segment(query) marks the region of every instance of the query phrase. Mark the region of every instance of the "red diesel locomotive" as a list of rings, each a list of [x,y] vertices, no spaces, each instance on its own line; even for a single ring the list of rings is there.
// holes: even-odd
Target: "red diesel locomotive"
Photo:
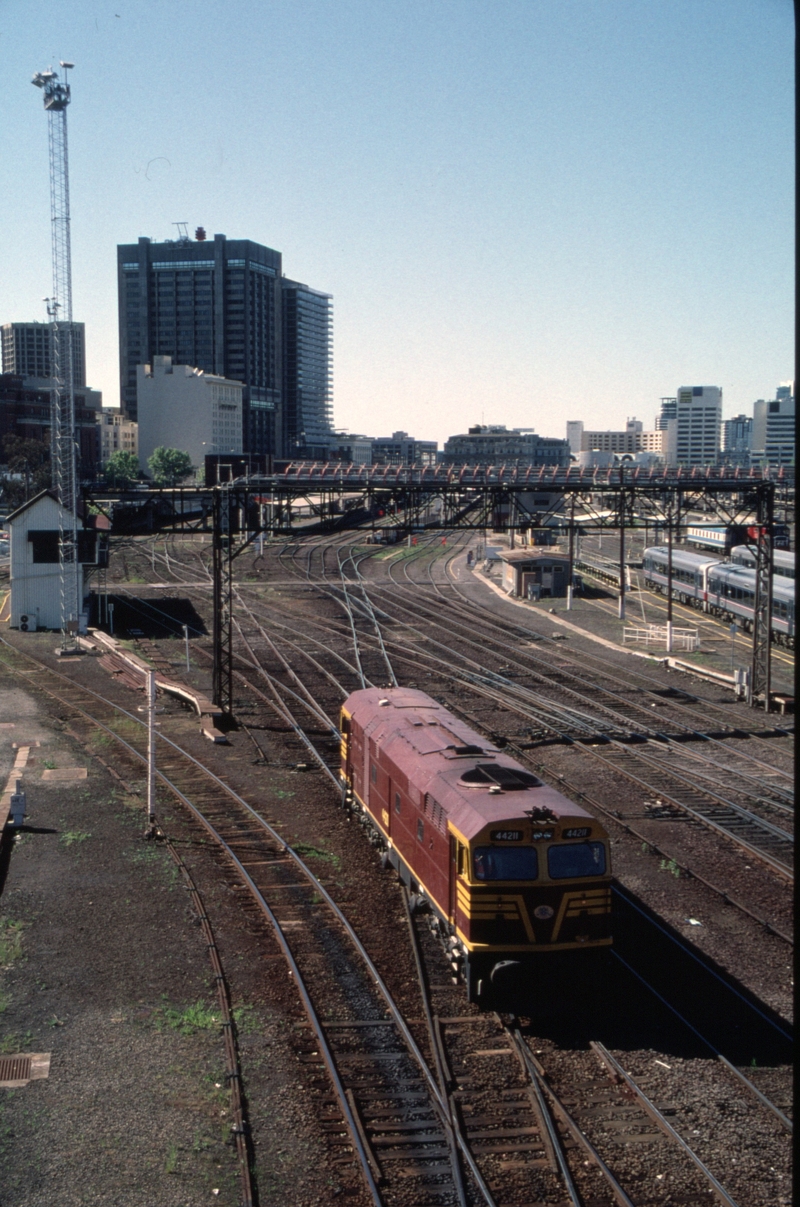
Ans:
[[[464,975],[470,1000],[476,1000],[514,964],[540,970],[549,953],[602,948],[611,945],[611,873],[608,835],[596,819],[510,758],[420,690],[371,688],[351,693],[341,709],[341,779],[354,808],[359,809],[404,882],[427,902],[450,951],[453,967]]]

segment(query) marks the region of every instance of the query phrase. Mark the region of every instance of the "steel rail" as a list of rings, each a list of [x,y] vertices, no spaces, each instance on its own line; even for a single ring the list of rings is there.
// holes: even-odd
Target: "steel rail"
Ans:
[[[212,780],[244,809],[261,828],[265,830],[287,856],[291,858],[336,916],[362,960],[394,1020],[397,1027],[428,1085],[445,1131],[449,1128],[447,1099],[443,1097],[429,1068],[410,1030],[382,978],[348,919],[324,886],[280,834],[229,785],[192,755],[163,733],[158,733],[157,737]],[[259,893],[246,870],[209,821],[162,772],[157,771],[160,780],[182,800],[207,830],[220,844],[240,871],[248,886]],[[72,688],[89,695],[143,727],[145,722],[115,703],[38,662],[29,655],[24,655],[41,670],[62,680]],[[73,701],[61,700],[66,704],[106,731],[140,761],[145,761],[145,756],[112,729]],[[466,1143],[459,1139],[459,1146],[479,1186],[485,1185]],[[486,1187],[488,1207],[494,1207],[494,1201]],[[2,642],[18,653],[4,638],[0,637]],[[51,695],[60,700],[56,693],[51,691]],[[273,925],[280,928],[276,918]]]
[[[423,1008],[436,1069],[436,1076],[441,1092],[443,1101],[447,1103],[448,1116],[452,1132],[448,1134],[448,1138],[457,1191],[461,1207],[467,1207],[466,1198],[458,1158],[458,1138],[462,1135],[457,1113],[453,1110],[444,1063],[430,1003],[427,978],[423,963],[410,906],[408,888],[403,884],[402,894],[411,947],[417,974]],[[488,1189],[481,1186],[487,1205],[495,1207],[494,1201]]]
[[[726,1067],[770,1110],[774,1113],[789,1132],[793,1132],[793,1122],[734,1065],[717,1050],[715,1046],[696,1028],[662,995],[616,951],[612,949],[612,953],[616,958],[637,980],[690,1030],[717,1058]]]
[[[354,568],[370,618],[373,623],[380,646],[381,652],[389,672],[390,681],[393,688],[399,685],[385,646],[381,629],[368,594],[366,583],[355,560],[352,549],[349,554],[349,560]],[[342,580],[344,583],[344,575],[342,570]]]
[[[778,929],[764,917],[756,913],[735,898],[731,897],[728,891],[717,886],[695,870],[679,860],[671,853],[663,849],[649,837],[628,822],[618,817],[616,812],[576,786],[560,773],[550,770],[543,764],[534,764],[535,770],[545,779],[555,779],[578,802],[585,801],[591,808],[599,811],[626,832],[633,835],[662,858],[672,861],[687,877],[695,879],[723,899],[727,903],[738,909],[767,930],[789,944],[794,945],[794,937]],[[520,759],[526,759],[526,752],[515,747],[513,743],[509,743],[509,748],[517,751]]]
[[[626,700],[610,687],[587,680],[574,670],[568,670],[568,676],[580,685],[581,691],[553,678],[553,673],[535,669],[535,665],[530,667],[530,673],[538,678],[540,682],[585,701],[587,691],[595,695],[604,695],[619,703],[627,714],[599,701],[594,701],[596,707],[627,727],[635,718],[635,714],[641,714],[646,721],[641,727],[642,732],[675,748],[677,744],[670,735],[652,725],[652,714],[642,705]],[[718,762],[714,759],[697,751],[688,751],[681,745],[680,750],[683,757],[706,763],[758,786],[761,792],[772,787],[756,776]],[[676,719],[672,723],[687,734],[706,743],[723,746],[723,742]],[[541,664],[544,660],[527,651],[522,655],[528,663]],[[788,800],[793,799],[793,792],[775,785],[774,791]],[[738,789],[742,794],[758,800],[763,799],[747,787]],[[473,636],[462,636],[458,639],[481,649]],[[446,628],[444,622],[438,616],[427,621],[437,627]],[[523,696],[526,689],[512,683],[517,695]],[[779,809],[787,807],[764,800],[764,804]],[[487,634],[487,640],[499,646],[500,640]],[[422,609],[418,602],[414,614],[418,615]],[[570,658],[559,651],[559,656],[570,662]],[[560,667],[561,678],[567,678]],[[412,610],[395,603],[403,610]]]
[[[446,666],[448,677],[468,682],[504,706],[550,729],[555,737],[570,744],[575,741],[558,728],[558,712],[554,718],[552,702],[545,698],[540,705],[538,693],[528,693],[540,710],[532,714],[515,701],[518,696],[517,685],[493,671],[486,675],[475,672],[459,671],[443,659],[424,651],[390,640],[393,649],[408,649],[413,664],[418,665],[420,658]],[[656,793],[712,830],[733,841],[782,875],[792,877],[791,867],[688,804],[662,787],[648,782],[595,749],[580,745],[585,752],[648,791]],[[639,759],[662,775],[672,776],[690,788],[707,796],[757,828],[789,844],[794,844],[791,835],[733,802],[696,785],[679,773],[661,766],[659,762],[639,752],[631,753],[623,743],[608,737],[608,742],[630,759]],[[496,685],[504,691],[503,696],[487,691],[487,685]],[[575,710],[569,710],[572,725],[582,725]],[[428,638],[430,642],[446,652],[455,653],[441,642]],[[594,732],[587,724],[583,731],[588,735]],[[459,653],[462,661],[477,663]],[[560,724],[564,723],[563,712],[568,711],[562,708]]]
[[[628,1196],[593,1144],[571,1116],[558,1096],[548,1083],[543,1070],[530,1052],[517,1027],[508,1031],[526,1067],[532,1082],[552,1103],[556,1112],[577,1143],[585,1150],[590,1159],[602,1172],[617,1202],[620,1207],[637,1207]]]
[[[614,885],[611,890],[624,899],[626,903],[640,914],[653,926],[668,938],[676,946],[702,967],[704,971],[713,977],[744,1004],[786,1040],[793,1044],[794,1037],[755,1005],[722,976],[707,965],[695,951],[664,927],[633,901],[630,895],[618,885]],[[621,960],[622,959],[613,947],[611,953]],[[640,977],[644,984],[644,979]]]
[[[533,631],[500,618],[485,604],[479,603],[465,595],[454,581],[450,580],[446,584],[462,601],[462,609],[471,615],[481,613],[486,623],[515,635],[520,639],[530,641]],[[618,676],[622,674],[633,680],[641,680],[646,686],[640,689],[653,694],[652,680],[641,672],[629,667],[624,668],[592,650],[581,650],[581,656],[607,668],[604,672]],[[701,705],[705,711],[725,712],[719,706],[682,688],[678,687],[672,689],[676,694],[695,704]],[[762,762],[751,755],[741,752],[746,758],[750,759],[769,770],[775,770],[774,765]],[[777,731],[787,736],[791,736],[791,731],[775,726]],[[786,779],[792,780],[791,773],[781,772]],[[697,713],[701,719],[705,719],[704,714]],[[561,655],[570,660],[569,655]]]
[[[610,1053],[599,1042],[591,1041],[592,1048],[614,1078],[623,1080],[651,1118],[667,1135],[679,1145],[711,1185],[716,1193],[728,1207],[737,1207],[736,1203],[708,1168],[635,1082]]]

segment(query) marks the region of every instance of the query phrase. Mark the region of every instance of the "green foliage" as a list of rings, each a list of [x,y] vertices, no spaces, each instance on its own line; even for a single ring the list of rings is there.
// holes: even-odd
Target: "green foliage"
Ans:
[[[80,831],[65,831],[60,837],[60,843],[65,846],[70,846],[76,843],[82,843],[92,837],[91,833]]]
[[[660,869],[667,871],[675,877],[680,879],[681,873],[681,869],[674,859],[667,860],[662,858],[660,862]]]
[[[2,468],[2,495],[4,503],[10,507],[17,507],[41,491],[51,486],[51,478],[49,446],[40,440],[20,437],[14,434],[7,434],[3,440],[1,460],[5,463]]]
[[[310,844],[303,842],[297,842],[292,845],[294,852],[304,859],[314,859],[330,863],[338,870],[341,862],[339,856],[331,852],[320,849]]]
[[[22,956],[22,934],[24,923],[5,917],[0,917],[0,967],[7,967]]]
[[[201,1001],[181,1009],[168,1006],[162,1006],[159,1011],[160,1017],[166,1025],[184,1035],[192,1035],[199,1030],[213,1030],[219,1027],[221,1021],[219,1011],[210,1008]]]
[[[104,467],[104,474],[109,485],[124,490],[141,477],[138,459],[133,452],[122,450],[116,450],[108,459]]]
[[[148,465],[154,484],[158,486],[174,486],[193,472],[193,467],[188,453],[177,449],[171,449],[159,445],[148,459]]]
[[[176,1145],[171,1144],[169,1148],[165,1162],[165,1172],[168,1174],[172,1174],[176,1172],[178,1161],[178,1153]]]

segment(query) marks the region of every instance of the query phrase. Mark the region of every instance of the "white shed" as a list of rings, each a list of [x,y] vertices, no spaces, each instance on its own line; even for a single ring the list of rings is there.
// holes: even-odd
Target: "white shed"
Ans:
[[[11,581],[10,626],[32,631],[38,628],[61,630],[59,554],[59,506],[54,493],[45,490],[7,516],[6,525],[10,538],[10,577]],[[78,570],[80,599],[84,599],[84,563],[96,563],[96,533],[90,530],[85,532],[79,522],[79,563]],[[85,631],[85,614],[81,619],[81,629]]]

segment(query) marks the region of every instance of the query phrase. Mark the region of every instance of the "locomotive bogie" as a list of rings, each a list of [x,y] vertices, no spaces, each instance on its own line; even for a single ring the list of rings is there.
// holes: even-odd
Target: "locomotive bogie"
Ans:
[[[346,702],[342,714],[342,782],[383,851],[382,860],[394,867],[418,906],[428,906],[441,936],[447,940],[452,973],[463,977],[473,998],[503,966],[539,959],[547,953],[581,951],[610,945],[611,877],[608,838],[598,820],[545,784],[422,692],[398,688],[355,692]]]

